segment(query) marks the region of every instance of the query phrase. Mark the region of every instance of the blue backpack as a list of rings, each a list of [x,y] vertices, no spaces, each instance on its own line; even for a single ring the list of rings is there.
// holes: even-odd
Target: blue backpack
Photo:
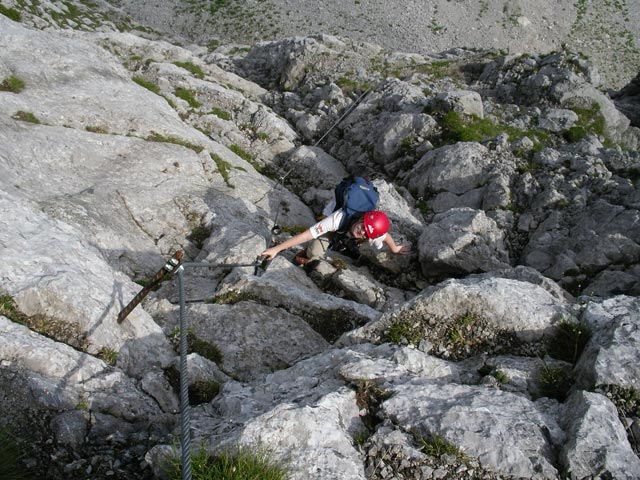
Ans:
[[[345,177],[335,189],[335,196],[336,204],[335,211],[341,208],[345,211],[345,216],[340,225],[339,232],[350,225],[352,219],[357,216],[369,211],[377,209],[379,195],[374,185],[369,179],[362,177],[352,177]]]

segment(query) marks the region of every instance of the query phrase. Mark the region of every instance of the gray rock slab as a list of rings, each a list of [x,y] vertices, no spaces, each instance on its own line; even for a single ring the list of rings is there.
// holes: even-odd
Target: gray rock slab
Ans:
[[[419,240],[419,258],[423,274],[429,278],[441,278],[447,276],[460,275],[509,268],[509,254],[506,248],[504,233],[491,218],[487,217],[484,211],[467,208],[456,208],[435,216],[432,223],[425,228]]]
[[[346,331],[380,317],[380,312],[366,305],[343,299],[322,292],[295,266],[280,256],[272,262],[268,270],[260,277],[239,275],[228,281],[221,287],[220,292],[233,291],[241,292],[248,295],[262,303],[283,309],[292,314],[302,318],[327,340],[333,341]]]
[[[70,325],[70,331],[77,330],[77,334],[84,337],[90,351],[97,353],[103,346],[118,351],[125,350],[133,344],[145,345],[144,353],[138,354],[135,365],[126,362],[127,355],[124,351],[121,360],[125,369],[131,367],[130,373],[137,373],[152,365],[166,365],[173,355],[167,341],[159,328],[142,309],[135,309],[124,323],[118,324],[115,317],[140,288],[112,269],[97,250],[84,240],[83,235],[75,228],[40,212],[37,206],[18,197],[13,199],[0,189],[0,207],[8,214],[0,216],[0,240],[6,245],[12,245],[11,249],[1,249],[0,256],[4,266],[1,276],[4,290],[15,298],[19,310],[28,315],[44,315],[50,318]],[[77,339],[69,338],[68,342],[72,343]]]
[[[417,196],[426,196],[430,194],[446,191],[459,195],[480,186],[491,166],[488,149],[482,145],[475,143],[460,142],[453,145],[446,146],[426,153],[406,175],[406,184],[409,189],[416,192]]]
[[[619,420],[615,405],[603,395],[584,391],[575,391],[564,404],[563,425],[567,434],[567,439],[560,452],[560,461],[573,478],[590,478],[595,472],[600,477],[630,480],[640,478],[640,460],[630,446],[625,429]]]
[[[340,340],[340,344],[363,341],[380,341],[381,335],[390,324],[404,320],[425,322],[429,319],[439,319],[439,321],[450,321],[469,312],[475,312],[497,329],[512,332],[523,341],[534,341],[549,333],[554,325],[564,316],[568,316],[571,312],[567,303],[557,298],[541,287],[517,280],[486,276],[473,276],[462,280],[448,280],[424,290],[395,311],[386,313],[379,319],[346,334]]]
[[[317,405],[300,407],[288,404],[279,405],[269,412],[249,422],[245,427],[240,438],[240,442],[249,445],[268,445],[275,459],[285,461],[290,470],[291,478],[297,480],[337,478],[348,480],[362,480],[366,479],[360,455],[353,445],[353,435],[363,428],[355,398],[355,392],[345,388],[321,398]]]
[[[289,367],[303,359],[323,351],[330,345],[302,319],[283,310],[248,301],[230,305],[190,304],[186,310],[186,314],[189,327],[197,337],[219,347],[223,357],[222,368],[227,373],[246,380],[260,378],[275,370]]]
[[[587,304],[583,314],[581,320],[591,327],[593,334],[583,353],[576,367],[576,373],[579,385],[585,388],[595,385],[603,385],[612,384],[640,389],[640,367],[637,360],[640,354],[639,332],[640,328],[640,302],[636,297],[618,296],[604,300],[592,300]]]
[[[480,386],[415,384],[398,386],[393,396],[383,403],[383,413],[404,430],[413,431],[426,437],[437,434],[469,455],[478,458],[484,467],[496,470],[503,474],[529,478],[554,478],[558,473],[554,465],[554,449],[564,440],[564,434],[553,416],[539,410],[534,403],[519,395]]]
[[[148,419],[159,414],[160,410],[154,400],[138,389],[134,382],[120,371],[109,367],[102,361],[90,355],[78,351],[67,345],[53,341],[9,320],[5,317],[0,317],[0,357],[4,361],[14,363],[32,372],[32,388],[41,393],[35,397],[40,406],[46,406],[63,410],[71,410],[83,404],[93,411],[106,413],[128,421]]]

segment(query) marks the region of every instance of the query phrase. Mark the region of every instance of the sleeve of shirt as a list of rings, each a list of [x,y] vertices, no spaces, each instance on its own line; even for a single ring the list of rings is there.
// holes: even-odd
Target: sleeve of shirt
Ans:
[[[342,210],[340,209],[325,218],[314,225],[310,227],[310,230],[314,239],[315,239],[329,232],[333,232],[338,230],[341,221],[344,214]]]
[[[369,239],[369,244],[373,247],[379,250],[383,248],[384,244],[384,238],[385,240],[387,234],[386,233],[374,239]]]

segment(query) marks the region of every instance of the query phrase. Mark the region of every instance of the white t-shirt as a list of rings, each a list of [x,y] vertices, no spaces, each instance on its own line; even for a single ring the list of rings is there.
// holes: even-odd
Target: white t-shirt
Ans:
[[[335,232],[339,229],[341,222],[345,215],[346,215],[341,208],[330,214],[325,218],[314,225],[310,227],[313,239],[315,239],[329,232]],[[369,244],[376,249],[381,249],[383,246],[386,233],[374,239],[368,239]]]

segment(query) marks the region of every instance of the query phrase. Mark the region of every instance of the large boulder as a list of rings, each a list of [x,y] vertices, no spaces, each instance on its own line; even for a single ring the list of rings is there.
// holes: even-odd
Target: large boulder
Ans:
[[[220,367],[223,371],[235,378],[246,381],[259,379],[276,370],[287,368],[303,359],[326,350],[330,345],[302,319],[285,311],[250,301],[243,301],[233,304],[190,304],[183,314],[191,332],[199,339],[218,347],[222,355]],[[177,318],[177,308],[167,314],[171,317]]]
[[[436,385],[425,383],[396,386],[393,396],[383,404],[383,413],[406,431],[411,431],[426,438],[437,435],[460,450],[464,454],[479,458],[482,465],[511,476],[530,478],[555,478],[558,472],[554,464],[556,447],[563,443],[564,433],[556,421],[554,412],[519,395],[480,386],[456,385]]]
[[[606,397],[600,394],[576,390],[563,405],[562,425],[568,435],[560,453],[560,460],[565,469],[571,473],[571,478],[590,478],[596,471],[600,477],[630,480],[640,478],[640,460],[631,448],[623,425],[620,423],[615,405]]]
[[[473,91],[461,90],[450,91],[437,94],[434,99],[431,100],[430,105],[434,110],[444,112],[455,112],[467,117],[473,117],[484,118],[484,112],[482,99],[479,93]]]
[[[305,320],[316,331],[329,341],[335,341],[342,333],[380,317],[380,312],[366,305],[324,293],[313,284],[300,269],[279,255],[264,274],[258,277],[239,272],[226,278],[217,293],[221,295],[230,293],[239,294],[267,305],[280,308]]]
[[[283,403],[267,413],[249,422],[244,428],[239,440],[241,445],[258,446],[268,445],[275,461],[284,462],[292,473],[290,479],[297,480],[338,478],[348,480],[365,480],[364,467],[360,460],[360,454],[353,445],[353,436],[364,428],[361,422],[354,392],[346,387],[326,396],[312,406],[299,406]]]
[[[486,275],[475,275],[461,280],[447,280],[433,287],[429,287],[394,311],[387,312],[381,318],[343,336],[340,343],[363,341],[381,342],[386,338],[386,333],[392,325],[405,324],[421,332],[423,336],[437,346],[443,342],[441,335],[449,336],[448,329],[467,316],[474,319],[471,332],[461,332],[470,339],[488,327],[494,335],[498,332],[511,332],[522,341],[536,341],[549,334],[560,319],[571,314],[568,303],[554,296],[542,287],[533,285],[527,282]]]
[[[579,385],[585,388],[595,385],[617,385],[634,388],[640,390],[640,367],[636,359],[640,353],[640,344],[638,334],[640,327],[640,300],[634,297],[618,296],[609,299],[598,301],[590,301],[587,305],[581,319],[590,329],[593,334],[583,353],[575,369]]]
[[[405,176],[406,186],[418,196],[427,196],[445,191],[460,195],[481,186],[486,179],[487,174],[492,166],[488,149],[481,144],[470,142],[462,142],[447,146],[426,153]]]
[[[113,369],[97,358],[47,338],[11,321],[0,315],[0,354],[3,364],[17,366],[27,369],[32,373],[29,382],[32,392],[38,392],[35,396],[37,407],[55,409],[61,411],[74,409],[83,404],[93,411],[111,415],[126,421],[150,420],[162,413],[155,400],[140,390],[132,379],[128,378],[122,371]]]
[[[508,268],[510,262],[503,232],[498,227],[495,221],[490,218],[481,210],[475,210],[468,208],[456,208],[435,216],[431,224],[425,227],[419,241],[419,258],[423,274],[430,278],[439,278]]]

